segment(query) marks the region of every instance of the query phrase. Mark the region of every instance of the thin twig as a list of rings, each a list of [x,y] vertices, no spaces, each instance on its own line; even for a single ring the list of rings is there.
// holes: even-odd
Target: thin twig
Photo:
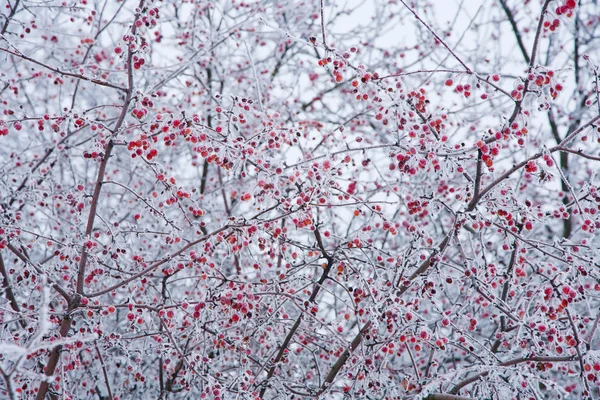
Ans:
[[[464,67],[467,72],[472,73],[472,71],[457,55],[445,42],[445,41],[441,39],[429,25],[422,19],[420,17],[413,9],[406,4],[404,0],[399,0],[413,15],[430,33],[434,36],[437,41],[445,47],[460,64]]]
[[[111,400],[113,399],[111,388],[108,377],[106,366],[96,341],[95,340],[94,344],[99,360],[101,364],[103,374],[108,394],[108,398]]]
[[[512,29],[517,41],[518,45],[525,60],[528,65],[531,61],[526,49],[525,48],[523,41],[512,12],[507,5],[505,0],[499,0],[504,11],[511,25]]]
[[[324,1],[320,0],[320,11],[321,27],[323,44],[325,48],[325,49],[329,49],[326,38],[325,22],[324,17]]]
[[[45,68],[56,73],[60,75],[67,76],[90,82],[95,84],[101,86],[109,87],[120,91],[127,92],[127,88],[108,82],[95,78],[90,78],[83,75],[64,71],[62,71],[58,68],[43,63],[35,59],[14,51],[8,50],[10,49],[0,48],[0,51],[3,51],[14,56],[33,63]]]
[[[262,100],[262,96],[260,87],[260,83],[254,62],[247,44],[244,40],[244,45],[251,65],[255,81],[255,83],[260,109],[263,113],[265,111],[263,105]]]
[[[27,326],[25,319],[22,317],[20,308],[17,302],[11,287],[8,275],[5,266],[3,258],[0,252],[0,273],[2,280],[2,286],[11,307],[13,311],[17,314],[19,323],[23,329]]]

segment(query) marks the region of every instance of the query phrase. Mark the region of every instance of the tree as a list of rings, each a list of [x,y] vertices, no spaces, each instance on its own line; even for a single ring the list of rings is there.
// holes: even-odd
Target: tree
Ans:
[[[447,2],[394,0],[348,3],[319,0],[257,1],[126,1],[88,0],[57,2],[7,0],[0,22],[0,135],[0,284],[0,398],[77,399],[184,398],[245,399],[265,398],[482,399],[599,398],[600,240],[599,145],[600,135],[598,3],[594,0],[512,0]]]

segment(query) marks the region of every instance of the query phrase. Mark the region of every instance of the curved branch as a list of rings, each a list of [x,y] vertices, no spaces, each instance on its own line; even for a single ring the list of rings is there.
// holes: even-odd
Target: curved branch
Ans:
[[[560,357],[546,356],[532,356],[530,357],[523,357],[517,358],[503,362],[498,364],[497,367],[507,367],[516,365],[527,362],[569,362],[577,360],[578,356],[564,356]],[[495,366],[489,366],[490,370],[479,373],[466,379],[465,379],[456,385],[454,387],[449,393],[455,395],[463,388],[468,385],[475,382],[480,379],[488,375]]]

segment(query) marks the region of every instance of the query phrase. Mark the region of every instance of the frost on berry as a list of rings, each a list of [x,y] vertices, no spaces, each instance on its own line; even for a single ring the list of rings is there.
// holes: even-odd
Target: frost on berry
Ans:
[[[76,4],[11,2],[3,13],[0,73],[0,282],[0,369],[0,398],[204,398],[209,399],[374,398],[594,398],[600,395],[598,247],[600,230],[598,76],[597,6],[591,1],[483,2],[479,13],[447,2],[378,2],[354,9],[343,2],[162,2],[150,0],[114,4],[82,0]],[[455,16],[461,35],[433,14]]]

